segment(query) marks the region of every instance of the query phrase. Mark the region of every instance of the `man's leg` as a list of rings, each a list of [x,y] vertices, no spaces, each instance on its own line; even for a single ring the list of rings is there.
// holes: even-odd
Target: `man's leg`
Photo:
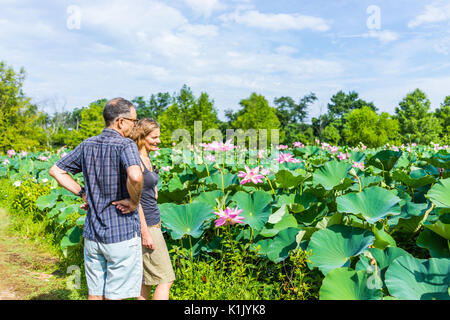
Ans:
[[[99,243],[90,240],[84,239],[84,253],[85,271],[88,288],[88,300],[104,300],[104,293],[106,274],[106,260],[105,258],[99,249]]]
[[[136,298],[140,296],[140,293],[142,281],[142,270],[143,266],[142,259],[142,252],[141,237],[136,237],[126,241],[106,245],[102,243],[102,249],[107,260],[107,272],[104,295],[106,299],[117,299]]]

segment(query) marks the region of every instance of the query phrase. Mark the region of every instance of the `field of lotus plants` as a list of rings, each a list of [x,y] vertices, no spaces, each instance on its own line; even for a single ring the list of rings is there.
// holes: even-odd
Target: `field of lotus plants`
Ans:
[[[362,145],[356,148],[337,147],[316,141],[315,145],[304,145],[298,142],[291,146],[278,145],[274,150],[248,150],[237,148],[230,143],[214,142],[191,147],[184,150],[162,149],[151,155],[154,165],[159,169],[158,200],[163,228],[168,243],[187,242],[192,257],[220,254],[222,239],[229,238],[230,244],[241,243],[246,245],[258,255],[276,264],[280,263],[299,250],[310,252],[307,267],[312,270],[317,267],[323,276],[319,294],[319,299],[349,299],[366,300],[389,299],[422,300],[450,300],[450,147],[437,145],[425,146],[416,145],[388,146],[377,149],[369,149]],[[35,154],[10,150],[6,156],[0,157],[0,178],[5,178],[18,189],[23,188],[30,179],[46,189],[28,205],[53,219],[63,232],[60,238],[61,249],[66,255],[71,247],[80,245],[85,213],[80,207],[79,199],[56,185],[48,175],[48,168],[69,150],[54,152]],[[77,178],[81,183],[83,178],[77,174]]]

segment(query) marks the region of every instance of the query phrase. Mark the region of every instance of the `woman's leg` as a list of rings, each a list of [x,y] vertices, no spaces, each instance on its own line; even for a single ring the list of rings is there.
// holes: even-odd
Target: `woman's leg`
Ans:
[[[150,286],[145,286],[147,285],[142,284],[141,288],[141,292],[139,298],[138,296],[137,300],[149,300],[150,298]]]
[[[171,282],[157,285],[153,296],[153,300],[169,300],[169,292],[171,287],[173,283],[173,281]]]

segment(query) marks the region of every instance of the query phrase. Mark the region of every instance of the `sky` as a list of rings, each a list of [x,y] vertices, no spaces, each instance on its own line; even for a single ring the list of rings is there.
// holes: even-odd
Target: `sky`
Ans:
[[[152,93],[164,92],[175,93],[186,83],[197,97],[204,91],[213,99],[220,119],[225,120],[224,113],[226,109],[238,110],[240,101],[255,92],[264,95],[272,106],[275,97],[288,96],[298,100],[313,91],[319,100],[308,109],[310,119],[326,112],[331,97],[340,90],[358,92],[360,98],[375,104],[379,110],[393,114],[400,101],[409,93],[420,87],[431,100],[432,110],[439,106],[450,93],[450,1],[434,0],[276,0],[126,0],[60,0],[56,1],[0,0],[0,59],[17,70],[23,67],[27,74],[23,90],[40,109],[49,113],[71,110],[76,107],[83,107],[100,98],[123,97],[130,100],[138,96],[149,98]]]

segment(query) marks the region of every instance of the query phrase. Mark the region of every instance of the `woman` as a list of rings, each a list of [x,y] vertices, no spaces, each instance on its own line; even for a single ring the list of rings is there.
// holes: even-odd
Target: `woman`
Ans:
[[[138,147],[141,161],[141,167],[144,177],[144,182],[139,209],[139,214],[141,222],[141,226],[143,254],[143,281],[141,289],[141,295],[137,300],[146,300],[150,298],[150,286],[156,285],[153,300],[169,300],[169,292],[175,278],[168,251],[161,229],[160,212],[156,201],[157,197],[158,171],[155,172],[149,157],[149,152],[158,150],[157,146],[160,142],[160,125],[154,120],[145,118],[138,121],[133,129],[130,137],[135,141]]]

